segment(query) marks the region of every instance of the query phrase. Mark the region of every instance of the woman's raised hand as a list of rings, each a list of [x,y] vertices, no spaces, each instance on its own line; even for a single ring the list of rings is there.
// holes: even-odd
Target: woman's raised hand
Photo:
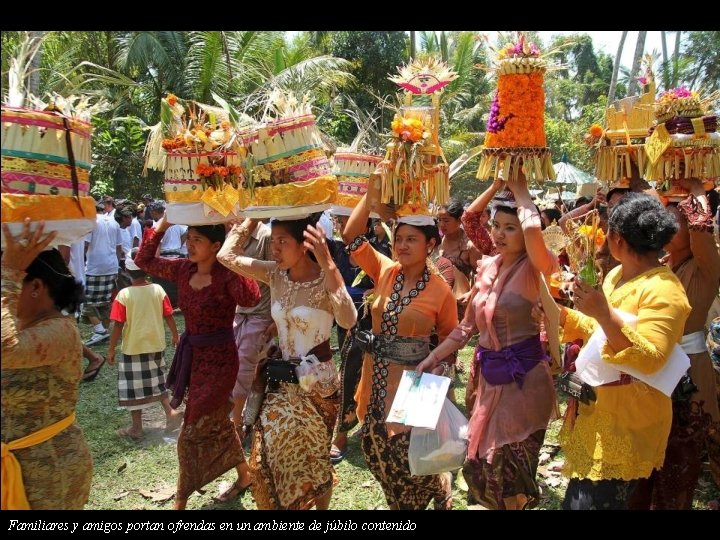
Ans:
[[[506,182],[507,187],[514,195],[516,200],[527,198],[528,200],[532,200],[528,187],[525,175],[522,171],[519,171],[516,177],[511,176]]]
[[[313,226],[309,224],[303,234],[305,238],[304,245],[307,249],[313,253],[318,263],[324,271],[330,268],[333,263],[328,247],[325,232],[321,225]]]
[[[35,230],[31,232],[31,222],[30,218],[26,218],[23,223],[23,229],[17,237],[13,236],[7,224],[3,224],[2,227],[6,243],[2,258],[3,265],[16,270],[24,271],[41,252],[45,250],[58,233],[54,230],[43,237],[45,222],[43,221],[38,222]]]

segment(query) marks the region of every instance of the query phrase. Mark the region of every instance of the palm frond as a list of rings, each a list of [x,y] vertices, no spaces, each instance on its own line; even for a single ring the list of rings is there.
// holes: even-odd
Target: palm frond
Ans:
[[[33,59],[41,47],[43,40],[42,38],[33,38],[26,32],[24,37],[14,54],[11,63],[8,75],[9,79],[9,84],[7,94],[4,101],[11,106],[22,107],[24,104],[28,94],[27,81],[32,72],[31,68]]]
[[[439,52],[438,42],[436,33],[432,31],[419,31],[420,43],[420,49],[427,53],[435,53]]]
[[[228,66],[224,49],[224,39],[221,31],[199,31],[190,33],[188,40],[190,45],[187,56],[187,66],[185,76],[191,89],[191,98],[205,102],[210,100],[213,91],[226,96],[228,88],[232,66]]]
[[[270,101],[270,97],[274,90],[279,90],[299,96],[325,92],[348,85],[355,80],[354,76],[349,72],[350,62],[344,59],[327,56],[321,56],[305,60],[284,70],[268,79],[249,95],[246,101],[246,109],[264,110]]]
[[[378,117],[361,109],[351,97],[346,96],[349,107],[343,110],[354,122],[358,129],[358,133],[348,148],[352,151],[379,155],[383,153],[383,139],[378,130]]]

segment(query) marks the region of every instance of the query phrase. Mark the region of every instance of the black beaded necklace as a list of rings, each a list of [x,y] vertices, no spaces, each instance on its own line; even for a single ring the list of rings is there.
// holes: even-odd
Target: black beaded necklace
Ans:
[[[400,299],[400,292],[403,288],[405,276],[401,270],[397,276],[389,299],[382,317],[381,328],[383,335],[394,337],[397,333],[397,325],[400,313],[419,295],[420,291],[424,290],[430,279],[429,269],[425,267],[421,276],[414,288],[410,290],[406,296]],[[365,435],[368,431],[371,420],[374,416],[379,422],[385,418],[385,403],[388,369],[390,359],[380,354],[375,354],[372,377],[371,402],[367,409],[362,431]]]
[[[393,336],[397,334],[397,324],[399,320],[399,315],[411,302],[415,298],[419,295],[420,291],[424,290],[430,278],[429,270],[426,265],[424,269],[421,277],[417,282],[414,288],[410,290],[406,296],[400,299],[400,292],[403,289],[405,276],[402,270],[399,272],[393,285],[393,293],[391,294],[382,317],[381,329],[383,334]]]

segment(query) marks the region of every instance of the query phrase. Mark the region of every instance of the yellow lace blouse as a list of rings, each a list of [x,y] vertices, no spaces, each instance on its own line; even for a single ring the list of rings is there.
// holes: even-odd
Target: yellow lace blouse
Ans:
[[[671,399],[659,391],[635,379],[631,384],[596,388],[597,400],[589,405],[579,404],[577,420],[573,429],[564,426],[559,436],[566,456],[564,472],[567,476],[594,480],[620,479],[627,480],[648,477],[653,469],[662,467],[672,416]],[[630,365],[646,373],[655,372],[663,366],[671,350],[681,338],[690,307],[682,285],[669,268],[659,267],[643,273],[616,288],[622,276],[622,267],[618,266],[609,273],[603,285],[603,290],[611,306],[639,317],[636,330],[626,326],[621,330],[634,345],[616,354],[606,342],[602,352],[603,359],[609,363]],[[564,341],[568,342],[578,338],[588,339],[598,324],[595,320],[574,310],[568,310],[564,330]]]

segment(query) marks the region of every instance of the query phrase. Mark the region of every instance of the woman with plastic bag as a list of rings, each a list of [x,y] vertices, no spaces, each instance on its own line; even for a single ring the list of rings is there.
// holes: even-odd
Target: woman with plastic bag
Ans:
[[[500,192],[493,201],[491,220],[492,236],[498,255],[484,258],[479,265],[476,280],[464,319],[442,344],[417,367],[417,372],[428,371],[438,364],[442,358],[465,346],[472,336],[478,335],[476,397],[470,420],[467,459],[463,471],[472,498],[486,508],[506,510],[532,508],[538,504],[539,490],[535,477],[546,428],[556,411],[555,393],[547,357],[541,345],[538,324],[531,312],[540,299],[540,272],[549,275],[557,268],[556,258],[545,246],[541,232],[541,219],[531,198],[523,174],[506,185],[512,192]],[[482,213],[496,190],[496,185],[480,195],[472,207]]]
[[[441,343],[457,324],[457,307],[452,291],[443,278],[430,269],[429,257],[439,242],[439,231],[430,219],[428,225],[405,223],[401,217],[394,233],[393,250],[398,260],[393,260],[379,253],[363,235],[370,211],[367,194],[353,211],[343,233],[343,238],[352,257],[375,283],[375,298],[371,306],[372,332],[358,332],[355,339],[364,342],[363,367],[357,395],[357,416],[363,422],[361,446],[367,465],[380,484],[391,509],[425,509],[432,500],[438,509],[450,509],[453,505],[450,473],[412,477],[409,466],[408,455],[411,426],[385,421],[404,371],[413,369],[429,353],[431,336],[435,331]],[[450,365],[446,363],[436,367],[437,374],[445,374]]]
[[[240,255],[249,231],[243,224],[235,224],[218,256],[219,261],[233,271],[269,285],[271,294],[271,314],[277,326],[281,358],[269,358],[264,369],[260,366],[255,374],[266,379],[266,394],[255,423],[249,464],[253,479],[252,492],[259,509],[328,509],[336,477],[329,456],[332,435],[337,416],[339,379],[332,357],[329,340],[334,319],[344,328],[350,328],[356,323],[356,311],[342,278],[330,255],[324,230],[317,223],[319,214],[314,214],[305,219],[272,222],[271,251],[274,261],[263,261]]]

